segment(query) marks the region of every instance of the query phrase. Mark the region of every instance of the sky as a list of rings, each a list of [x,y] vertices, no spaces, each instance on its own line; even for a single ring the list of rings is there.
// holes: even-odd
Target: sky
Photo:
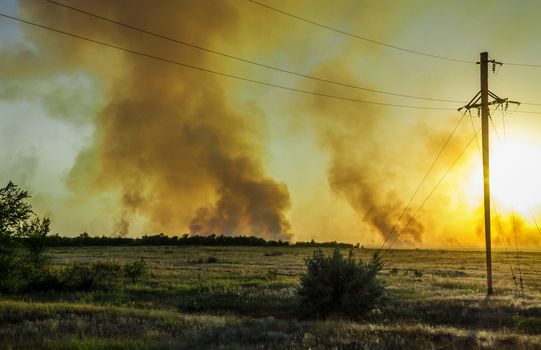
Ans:
[[[456,101],[442,102],[386,95],[313,80],[235,60],[119,26],[43,0],[0,0],[0,13],[167,60],[248,79],[326,95],[389,104],[450,109],[432,110],[386,106],[329,98],[226,77],[100,45],[0,17],[0,184],[12,181],[31,192],[36,214],[50,216],[54,232],[70,236],[86,232],[97,235],[198,234],[255,235],[270,239],[341,241],[379,247],[387,237],[399,247],[442,247],[467,248],[483,246],[481,157],[473,130],[481,127],[476,111],[464,117],[457,110],[479,91],[479,54],[483,51],[504,64],[488,77],[490,91],[527,104],[492,113],[491,142],[493,193],[493,244],[500,249],[513,244],[516,226],[521,249],[539,249],[541,238],[536,222],[541,223],[541,164],[541,115],[522,112],[541,110],[538,84],[541,68],[517,66],[510,63],[541,65],[538,16],[541,6],[538,1],[345,1],[300,1],[260,0],[264,4],[365,38],[403,48],[470,62],[464,63],[405,52],[332,31],[283,14],[247,0],[169,1],[59,1],[66,5],[214,51],[306,75],[397,94]],[[432,164],[455,125],[459,126],[432,168]],[[430,167],[427,178],[415,192]]]

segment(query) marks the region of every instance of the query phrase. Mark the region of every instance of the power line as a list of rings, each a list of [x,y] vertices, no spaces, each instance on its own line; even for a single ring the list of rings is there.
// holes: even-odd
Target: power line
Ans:
[[[519,272],[519,275],[520,287],[522,295],[524,296],[522,271],[521,268],[519,251],[518,246],[517,231],[515,215],[515,210],[513,206],[512,211],[512,218],[514,234],[515,241],[516,255],[516,259]]]
[[[496,214],[496,218],[500,235],[502,242],[503,243],[506,255],[506,259],[511,271],[512,278],[515,285],[515,287],[518,291],[518,287],[515,274],[512,265],[508,250],[506,241],[503,232],[500,219],[500,215],[499,214],[494,200],[492,200],[492,205],[494,208]]]
[[[514,63],[502,62],[498,62],[499,66],[499,68],[501,68],[503,64],[511,66],[534,67],[532,68],[541,68],[541,65],[535,64]],[[541,106],[541,103],[527,102],[521,102],[520,104],[524,105],[528,105]]]
[[[311,24],[317,26],[351,37],[368,42],[389,48],[405,52],[443,60],[470,64],[475,63],[474,61],[464,60],[465,59],[454,58],[432,54],[427,52],[410,49],[390,44],[375,40],[349,32],[305,18],[294,14],[268,5],[254,0],[246,0],[252,3],[271,10],[276,12]]]
[[[499,63],[504,64],[507,66],[528,67],[531,68],[541,68],[541,64],[522,63],[518,62],[507,62],[503,61],[505,62],[501,62]]]
[[[541,65],[537,64],[519,63],[514,63],[504,62],[504,64],[511,66],[519,66],[524,67],[537,68],[541,68]]]
[[[529,210],[529,212],[531,216],[531,217],[533,220],[539,234],[541,234],[541,230],[538,224],[536,218],[535,220],[535,216],[534,216],[532,211],[530,207]]]
[[[524,292],[523,279],[519,253],[518,247],[517,230],[516,219],[514,204],[512,206],[512,218],[513,230],[515,241],[516,255],[516,259],[519,275],[520,289],[522,296],[524,296]],[[507,146],[507,134],[506,129],[504,129],[505,143],[506,141],[505,146]],[[497,132],[496,127],[494,123],[492,123],[493,127],[500,142],[499,136]],[[492,121],[492,118],[489,119]]]
[[[482,155],[480,144],[476,134],[475,133],[476,132],[474,122],[472,117],[470,117],[470,121],[471,123],[472,129],[474,133],[474,135],[476,135],[475,139],[477,146],[478,152],[479,150],[480,155]]]
[[[391,230],[384,238],[383,243],[379,249],[380,251],[384,247],[388,240],[394,232],[398,224],[403,216],[409,208],[413,200],[428,177],[429,174],[439,159],[444,150],[455,133],[464,118],[464,113],[446,140],[432,163],[414,192],[410,198],[404,209],[394,224]]]
[[[368,88],[357,85],[342,82],[297,72],[292,70],[275,66],[236,56],[211,49],[175,38],[161,34],[129,24],[115,20],[90,12],[52,0],[43,0],[50,3],[105,21],[134,30],[162,39],[179,44],[183,45],[231,59],[288,74],[313,80],[346,87],[365,91],[393,96],[415,99],[431,101],[455,103],[463,103],[463,101],[425,97],[405,94]]]
[[[89,42],[105,46],[137,55],[180,66],[210,73],[217,75],[239,80],[276,88],[300,93],[335,99],[340,100],[375,105],[411,109],[429,110],[452,111],[456,109],[435,107],[406,105],[372,101],[322,93],[299,89],[252,79],[231,74],[220,72],[213,70],[153,55],[96,40],[50,27],[30,21],[0,13],[0,16],[21,22],[27,24]]]
[[[531,114],[541,115],[541,112],[533,111],[522,111],[518,110],[512,113],[516,113]]]
[[[501,141],[501,139],[498,131],[492,117],[490,113],[489,114],[489,120],[493,127],[493,129],[497,137],[498,141],[502,142]]]
[[[450,166],[447,170],[442,176],[437,183],[418,207],[414,213],[404,227],[397,234],[392,242],[386,250],[386,251],[390,250],[397,241],[399,237],[407,228],[417,215],[421,209],[443,181],[465,153],[479,133],[478,130],[473,137],[472,137],[464,148]]]
[[[519,275],[520,289],[522,295],[524,295],[523,286],[523,281],[522,272],[519,257],[516,222],[515,217],[515,210],[513,204],[512,209],[512,219],[514,236],[515,240],[516,252],[516,258]],[[495,124],[492,118],[491,113],[489,113],[489,119],[492,124],[494,131],[497,136],[499,142],[503,143],[500,137]],[[507,250],[505,241],[503,235],[501,231],[501,227],[500,222],[497,211],[496,212],[497,218],[498,223],[501,235],[504,242],[504,246],[507,254]],[[518,288],[516,280],[516,277],[512,268],[509,260],[509,256],[507,255],[508,261],[511,268],[512,276],[516,287]],[[507,134],[505,126],[504,129],[504,133],[505,141],[504,146],[507,147]],[[496,210],[496,207],[494,209]]]
[[[507,128],[505,120],[506,114],[504,113],[502,113],[502,124],[503,128],[504,138],[506,141],[507,143]]]
[[[520,103],[523,105],[530,105],[537,106],[541,106],[541,103],[524,102],[523,102]]]

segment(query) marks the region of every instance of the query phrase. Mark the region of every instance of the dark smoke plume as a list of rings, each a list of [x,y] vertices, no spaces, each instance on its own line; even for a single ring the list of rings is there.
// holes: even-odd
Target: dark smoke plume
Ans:
[[[393,227],[405,207],[403,196],[396,195],[397,174],[393,171],[393,164],[386,160],[386,155],[398,152],[390,149],[385,137],[385,130],[382,125],[391,125],[387,115],[379,109],[364,105],[360,108],[355,104],[340,103],[330,100],[314,98],[310,104],[303,106],[311,121],[316,127],[322,147],[329,152],[330,160],[327,176],[332,191],[346,199],[350,206],[384,238],[389,236],[388,240],[393,242],[398,232],[402,232],[397,240],[398,245],[411,244],[419,245],[422,241],[423,225],[411,216],[411,210],[405,213],[392,234]],[[347,72],[337,72],[337,68],[344,65],[331,59],[315,71],[314,75],[325,76],[342,76],[342,81],[350,81],[352,75]],[[317,85],[316,90],[328,93],[330,87]],[[403,226],[409,221],[409,225],[402,231]]]
[[[382,180],[375,175],[369,161],[364,165],[353,165],[334,162],[329,170],[328,180],[333,191],[343,196],[356,211],[377,230],[381,237],[389,242],[397,241],[401,244],[420,244],[422,241],[423,225],[412,216],[411,210],[405,212],[398,224],[397,221],[406,205],[394,193],[385,193],[387,187],[377,182]]]
[[[288,189],[265,174],[262,164],[260,140],[264,123],[259,115],[248,108],[230,106],[227,100],[226,83],[208,74],[174,66],[82,42],[32,30],[29,34],[51,60],[45,63],[57,69],[90,69],[108,89],[107,104],[98,114],[94,144],[80,154],[68,180],[73,190],[82,194],[98,191],[114,191],[120,194],[123,215],[115,220],[118,233],[127,234],[130,220],[135,214],[146,218],[148,230],[176,233],[189,227],[192,233],[240,234],[259,235],[275,239],[287,239],[290,226],[284,214],[290,205]],[[66,2],[73,6],[187,41],[210,46],[221,39],[233,40],[236,27],[236,12],[227,2],[219,1],[100,1]],[[42,1],[25,1],[22,12],[58,28],[155,55],[201,66],[218,64],[208,59],[206,54],[87,17]],[[115,59],[101,60],[110,54]]]

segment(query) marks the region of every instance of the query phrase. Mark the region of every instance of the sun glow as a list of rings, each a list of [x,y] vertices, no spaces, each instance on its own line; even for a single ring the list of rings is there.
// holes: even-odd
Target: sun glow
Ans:
[[[530,211],[541,204],[541,146],[538,142],[531,140],[515,138],[499,142],[496,140],[491,148],[490,162],[491,174],[491,194],[494,201],[498,206],[500,212],[508,212],[515,211],[525,217],[530,215]],[[472,183],[475,188],[475,195],[481,195],[483,186],[482,165],[480,161],[473,173]]]

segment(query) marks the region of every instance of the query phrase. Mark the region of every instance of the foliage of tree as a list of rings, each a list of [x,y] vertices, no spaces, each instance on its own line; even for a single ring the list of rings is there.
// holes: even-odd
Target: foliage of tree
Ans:
[[[44,261],[43,251],[48,233],[50,222],[48,218],[38,218],[33,212],[31,206],[27,201],[30,197],[28,193],[10,181],[6,186],[0,189],[0,291],[15,291],[25,287],[31,281],[37,277]]]
[[[300,297],[300,309],[302,316],[312,318],[323,318],[333,316],[355,319],[361,317],[383,302],[384,292],[384,285],[377,277],[378,273],[383,269],[383,264],[379,256],[375,253],[371,260],[366,263],[353,257],[353,250],[350,250],[348,257],[343,256],[337,247],[331,255],[326,255],[321,251],[315,251],[311,257],[306,259],[307,272],[301,276],[301,281],[298,293]]]

